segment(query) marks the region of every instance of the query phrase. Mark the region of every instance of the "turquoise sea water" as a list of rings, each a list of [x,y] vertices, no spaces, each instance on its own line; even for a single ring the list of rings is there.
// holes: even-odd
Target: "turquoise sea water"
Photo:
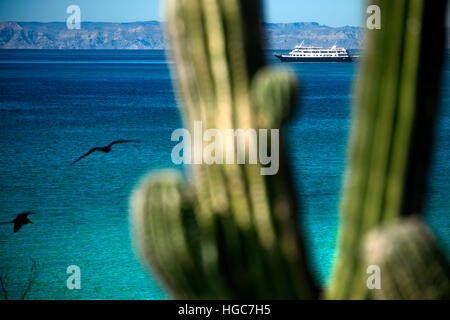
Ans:
[[[0,51],[0,222],[10,221],[18,213],[29,210],[37,213],[30,217],[34,224],[25,226],[14,235],[11,225],[0,225],[0,275],[8,272],[7,283],[11,298],[19,297],[27,281],[32,258],[40,264],[38,276],[27,298],[34,299],[163,299],[167,297],[154,278],[144,270],[133,252],[128,219],[128,201],[131,191],[142,176],[152,169],[174,167],[169,156],[174,143],[170,141],[172,131],[181,126],[167,62],[163,51],[13,51]],[[289,127],[288,144],[298,195],[302,200],[301,218],[315,275],[322,284],[327,280],[334,252],[337,226],[337,212],[350,116],[351,92],[358,64],[291,64],[301,80],[302,90],[298,112]],[[449,200],[450,182],[448,178],[450,147],[450,70],[446,67],[441,100],[442,106],[436,134],[437,138],[427,203],[426,217],[448,254],[450,250]],[[70,163],[93,146],[103,146],[116,139],[139,139],[141,143],[114,146],[111,154],[94,154],[71,168]],[[81,269],[82,290],[68,290],[66,285],[68,265],[78,265]],[[269,63],[280,64],[268,52]]]

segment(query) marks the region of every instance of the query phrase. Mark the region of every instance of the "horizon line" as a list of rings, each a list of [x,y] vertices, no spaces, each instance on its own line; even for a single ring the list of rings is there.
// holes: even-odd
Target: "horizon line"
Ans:
[[[333,28],[351,27],[362,28],[362,26],[354,25],[346,25],[334,26],[317,22],[318,21],[307,21],[285,22],[275,22],[263,21],[262,24],[293,24],[306,23],[317,24],[321,26],[325,26]],[[130,23],[146,23],[151,22],[164,23],[167,21],[153,20],[138,20],[136,21],[126,21],[122,22],[112,21],[81,21],[81,24],[86,23],[109,23],[113,24],[118,23],[125,24]],[[66,21],[37,21],[27,20],[23,21],[15,20],[4,20],[0,22],[1,23],[9,22],[22,23],[59,23],[66,23]]]

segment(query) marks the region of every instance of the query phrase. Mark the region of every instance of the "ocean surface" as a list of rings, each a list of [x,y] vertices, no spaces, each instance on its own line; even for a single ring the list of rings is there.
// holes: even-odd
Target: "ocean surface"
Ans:
[[[0,225],[0,276],[5,276],[10,299],[20,298],[30,276],[30,268],[33,260],[37,262],[39,272],[26,299],[162,299],[169,298],[155,278],[144,269],[135,254],[130,235],[128,205],[130,193],[141,177],[151,170],[169,167],[181,168],[172,164],[170,154],[175,143],[170,141],[171,132],[181,125],[167,60],[163,51],[38,51],[2,50],[0,56],[0,222],[10,221],[20,212],[33,210],[36,214],[29,217],[35,223],[26,225],[17,233],[12,233],[12,225]],[[305,234],[314,276],[324,285],[329,277],[336,242],[337,216],[350,118],[353,85],[356,78],[358,63],[314,63],[310,64],[290,64],[300,78],[302,89],[298,104],[299,111],[288,127],[288,149],[295,178],[297,196],[301,199],[301,228]],[[436,130],[436,141],[426,206],[426,218],[446,252],[450,255],[450,182],[448,174],[450,167],[450,56],[447,56],[441,99],[441,109]],[[71,167],[70,163],[94,146],[103,146],[116,139],[136,139],[142,143],[117,145],[111,154],[95,153]],[[66,268],[74,264],[81,268],[81,290],[68,290]],[[280,64],[268,51],[267,59],[270,64]]]

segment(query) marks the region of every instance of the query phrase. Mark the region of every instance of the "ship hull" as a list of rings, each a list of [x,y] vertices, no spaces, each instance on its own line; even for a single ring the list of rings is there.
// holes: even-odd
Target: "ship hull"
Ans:
[[[299,57],[284,55],[279,55],[275,54],[275,58],[276,56],[280,61],[285,62],[352,62],[354,58],[350,57]]]

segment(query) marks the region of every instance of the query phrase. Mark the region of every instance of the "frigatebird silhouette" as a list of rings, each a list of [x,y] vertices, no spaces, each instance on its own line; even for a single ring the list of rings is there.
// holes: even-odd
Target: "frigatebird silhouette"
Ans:
[[[28,219],[28,215],[33,214],[35,213],[33,212],[25,212],[17,215],[15,219],[9,222],[4,223],[0,223],[1,224],[8,224],[13,223],[14,225],[14,233],[16,233],[22,226],[26,224],[33,223],[32,221]]]
[[[138,143],[141,141],[135,140],[118,140],[112,142],[108,145],[105,147],[95,147],[91,149],[86,153],[71,163],[71,165],[73,165],[85,157],[96,151],[99,151],[107,153],[111,152],[111,147],[116,144],[123,143],[130,143],[135,142],[133,143]]]

